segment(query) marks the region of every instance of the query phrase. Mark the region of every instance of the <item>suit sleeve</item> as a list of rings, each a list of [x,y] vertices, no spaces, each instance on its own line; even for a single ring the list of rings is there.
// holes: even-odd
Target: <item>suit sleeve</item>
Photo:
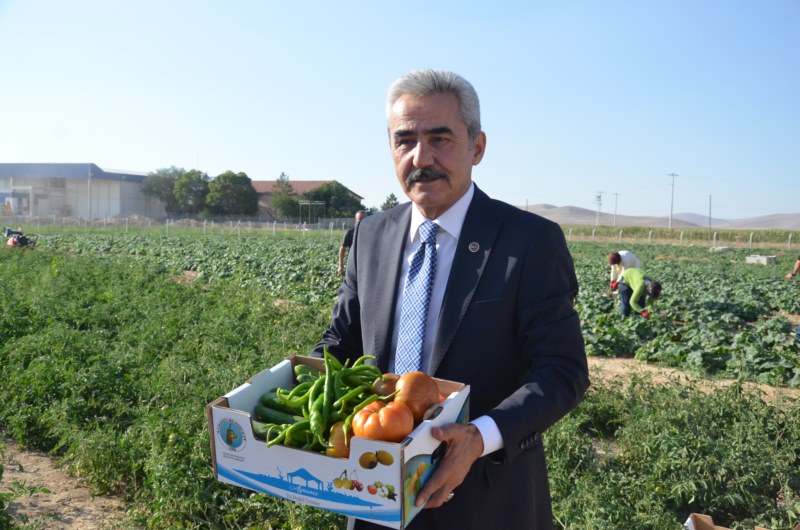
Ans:
[[[520,350],[521,361],[528,371],[519,388],[488,412],[497,425],[503,437],[504,448],[501,455],[493,455],[492,460],[510,461],[534,444],[540,434],[577,406],[589,385],[588,368],[579,320],[573,304],[579,290],[573,264],[562,231],[557,225],[547,223],[542,237],[533,238],[527,252],[519,279],[516,313],[516,343]]]

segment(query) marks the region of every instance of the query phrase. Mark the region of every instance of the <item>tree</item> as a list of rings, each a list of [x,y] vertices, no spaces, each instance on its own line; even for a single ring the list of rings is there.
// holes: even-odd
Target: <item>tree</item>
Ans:
[[[225,171],[208,184],[209,191],[206,200],[207,209],[212,213],[231,215],[255,215],[258,210],[258,196],[250,178],[243,172],[235,173],[231,171]]]
[[[194,169],[188,171],[175,182],[174,187],[174,194],[179,206],[179,211],[186,214],[195,215],[205,210],[206,202],[206,198],[209,192],[209,178],[207,174],[198,170]]]
[[[172,166],[168,168],[162,168],[150,173],[146,176],[141,189],[143,195],[159,200],[169,216],[179,211],[179,205],[174,193],[175,182],[187,172],[183,169]]]
[[[277,181],[272,194],[271,206],[276,215],[283,218],[290,218],[298,214],[299,208],[298,197],[290,183],[288,175],[282,172]]]
[[[390,193],[384,202],[381,206],[381,211],[386,211],[399,205],[399,202],[397,198],[394,193]]]
[[[319,202],[323,202],[325,214],[329,217],[334,218],[346,218],[353,217],[355,212],[363,208],[360,200],[355,197],[349,190],[337,181],[332,181],[304,194],[304,197],[311,201]]]

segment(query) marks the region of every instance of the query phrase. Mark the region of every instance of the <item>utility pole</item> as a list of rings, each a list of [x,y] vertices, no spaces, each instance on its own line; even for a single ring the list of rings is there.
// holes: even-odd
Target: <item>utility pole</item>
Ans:
[[[669,173],[668,176],[672,177],[671,203],[670,204],[669,227],[669,229],[672,229],[673,216],[674,194],[674,188],[675,178],[679,175],[675,173]]]
[[[600,191],[596,193],[597,212],[596,217],[596,221],[595,225],[599,227],[600,220],[600,216],[602,204],[602,194],[605,192]]]
[[[709,230],[711,230],[712,222],[712,195],[709,195],[709,214],[708,216]]]
[[[614,211],[613,226],[616,227],[617,206],[617,200],[620,195],[620,193],[613,193],[615,199],[614,206]]]

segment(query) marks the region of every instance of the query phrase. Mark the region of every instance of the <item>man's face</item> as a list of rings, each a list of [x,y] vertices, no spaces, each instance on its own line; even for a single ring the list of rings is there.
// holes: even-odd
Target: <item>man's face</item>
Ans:
[[[482,132],[472,141],[468,140],[467,128],[458,111],[458,102],[454,95],[447,94],[438,94],[422,97],[402,96],[392,106],[389,121],[389,140],[397,177],[404,192],[429,219],[436,219],[456,202],[467,190],[470,184],[472,167],[481,161],[485,147],[485,136]]]
[[[367,215],[364,213],[357,213],[354,218],[355,220],[355,224],[358,224],[359,221],[363,219]]]

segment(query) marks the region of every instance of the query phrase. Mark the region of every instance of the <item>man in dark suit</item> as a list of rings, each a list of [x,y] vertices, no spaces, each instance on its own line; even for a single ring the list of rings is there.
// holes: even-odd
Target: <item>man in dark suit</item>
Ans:
[[[358,225],[332,321],[313,353],[319,355],[324,347],[341,360],[374,354],[382,371],[395,371],[400,325],[406,279],[416,250],[421,246],[420,225],[429,220],[435,224],[435,270],[418,368],[434,376],[470,384],[470,424],[453,424],[431,430],[433,436],[447,444],[440,466],[420,491],[416,504],[427,506],[410,524],[409,530],[487,529],[492,528],[547,530],[552,528],[551,502],[541,434],[578,404],[590,382],[578,316],[572,305],[578,289],[573,263],[559,225],[488,197],[472,183],[471,171],[483,158],[487,138],[481,130],[478,97],[471,85],[457,74],[436,70],[419,70],[404,75],[390,87],[387,105],[389,141],[398,181],[411,202],[367,218]],[[383,528],[357,520],[355,528]]]

